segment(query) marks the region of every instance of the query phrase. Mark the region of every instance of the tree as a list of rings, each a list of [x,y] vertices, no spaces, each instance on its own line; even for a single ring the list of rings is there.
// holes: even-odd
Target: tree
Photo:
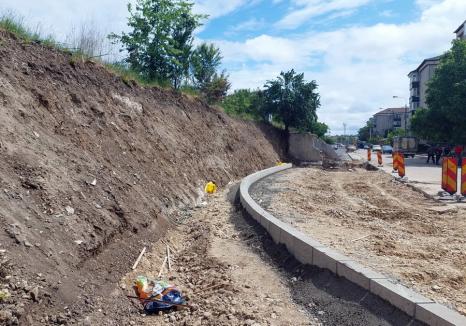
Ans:
[[[428,85],[427,94],[427,109],[421,109],[416,112],[411,122],[411,129],[419,136],[433,141],[446,142],[458,144],[466,144],[466,106],[464,105],[466,102],[466,40],[454,40],[451,50],[441,57],[440,63]]]
[[[206,87],[212,80],[217,71],[217,70],[221,63],[222,57],[219,49],[212,44],[204,43],[200,45],[193,51],[191,59],[191,68],[192,78],[195,86],[201,89]]]
[[[406,136],[406,130],[404,129],[399,128],[388,132],[387,137],[387,143],[391,145],[393,145],[393,141],[394,137],[402,136]]]
[[[318,136],[319,137],[323,137],[329,130],[329,128],[327,124],[321,122],[315,121],[314,121],[309,129],[309,131]]]
[[[196,48],[192,53],[190,67],[194,87],[200,90],[200,91],[209,103],[216,103],[222,100],[226,95],[231,85],[225,72],[218,73],[218,69],[221,64],[222,57],[219,49],[212,44],[203,43]]]
[[[124,32],[120,35],[112,34],[108,36],[116,42],[121,42],[128,53],[126,60],[132,69],[148,80],[162,82],[169,81],[175,89],[180,87],[182,79],[188,78],[189,70],[189,61],[192,50],[193,32],[201,23],[206,16],[192,14],[193,3],[182,0],[136,0],[135,7],[128,3],[128,10],[130,14],[128,25],[132,30],[128,33]]]
[[[228,76],[223,72],[220,74],[215,73],[211,80],[201,91],[209,104],[220,102],[226,95],[228,91],[231,86],[230,82],[228,80]]]
[[[262,100],[263,96],[261,90],[240,89],[234,91],[234,93],[229,95],[222,101],[221,106],[224,108],[225,112],[231,115],[240,117],[244,119],[259,120],[266,120],[266,118],[262,112]]]
[[[316,110],[320,105],[320,95],[316,92],[317,86],[315,80],[307,83],[304,80],[304,74],[297,74],[293,69],[285,73],[283,71],[277,79],[269,81],[265,84],[264,97],[264,112],[272,114],[275,120],[284,125],[286,132],[289,132],[290,127],[303,131],[310,131],[317,120]]]
[[[373,127],[373,117],[366,122],[366,125],[358,130],[358,139],[361,141],[370,141],[371,135],[371,130]]]

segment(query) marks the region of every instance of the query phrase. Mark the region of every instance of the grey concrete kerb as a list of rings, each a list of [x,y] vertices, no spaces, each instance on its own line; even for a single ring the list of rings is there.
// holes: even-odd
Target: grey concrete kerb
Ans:
[[[276,218],[257,204],[249,194],[249,189],[253,184],[266,177],[281,171],[292,168],[292,164],[285,164],[257,172],[248,176],[241,181],[240,188],[240,201],[245,210],[268,231],[275,243],[285,245],[288,251],[299,261],[304,264],[312,265],[330,270],[335,274],[345,278],[395,306],[412,317],[429,325],[441,326],[446,325],[466,325],[466,317],[417,293],[393,280],[377,272],[365,267],[336,251],[323,245],[310,237]]]

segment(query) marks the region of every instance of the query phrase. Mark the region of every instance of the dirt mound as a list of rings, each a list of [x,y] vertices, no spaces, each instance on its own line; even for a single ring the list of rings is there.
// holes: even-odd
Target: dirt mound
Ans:
[[[102,65],[91,62],[76,62],[72,56],[38,44],[24,43],[8,33],[0,31],[0,279],[0,289],[6,289],[11,295],[0,316],[0,321],[14,323],[19,319],[23,322],[62,323],[69,322],[84,312],[109,304],[113,313],[135,309],[112,299],[112,292],[121,276],[127,272],[138,251],[165,232],[171,221],[185,207],[195,205],[202,193],[201,188],[211,178],[221,185],[280,160],[282,137],[275,129],[233,119],[197,99],[159,88],[143,88],[109,73]]]

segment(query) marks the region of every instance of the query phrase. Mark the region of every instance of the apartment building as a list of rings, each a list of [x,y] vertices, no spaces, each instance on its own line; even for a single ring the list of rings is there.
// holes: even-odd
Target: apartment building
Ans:
[[[411,71],[408,75],[410,79],[410,91],[409,106],[409,110],[411,114],[415,112],[418,107],[426,108],[426,101],[427,83],[432,77],[440,61],[440,56],[435,57],[426,59],[420,64],[416,70]]]
[[[408,130],[410,127],[410,120],[414,113],[419,108],[426,108],[427,106],[426,100],[427,90],[427,84],[434,74],[435,71],[440,62],[441,56],[434,57],[423,60],[419,66],[408,74],[410,81],[409,115],[407,120]],[[466,20],[454,31],[457,39],[466,39]]]
[[[371,120],[372,126],[372,134],[382,137],[386,137],[389,132],[400,128],[404,129],[408,120],[409,113],[407,107],[403,107],[399,108],[390,108],[384,109],[379,112],[375,114]]]

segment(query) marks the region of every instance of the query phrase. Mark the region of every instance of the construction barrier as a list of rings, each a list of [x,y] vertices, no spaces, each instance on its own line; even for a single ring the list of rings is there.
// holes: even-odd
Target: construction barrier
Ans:
[[[405,164],[404,155],[402,153],[398,153],[397,155],[398,165],[397,164],[398,170],[398,175],[402,178],[406,175],[405,170]]]
[[[461,187],[461,194],[464,196],[466,196],[466,158],[463,158],[462,161],[462,170]]]
[[[393,167],[394,171],[398,171],[398,166],[399,168],[401,158],[401,154],[399,152],[395,152],[392,154],[393,158]]]
[[[370,148],[368,148],[367,151],[367,158],[370,163],[371,160],[371,153],[372,153]]]
[[[381,166],[383,165],[382,153],[381,151],[377,151],[377,153],[378,165]]]
[[[457,190],[457,186],[458,168],[457,159],[454,157],[444,157],[442,165],[442,189],[447,192],[451,195],[456,194]]]
[[[442,184],[441,188],[446,191],[447,185],[447,178],[448,162],[446,158],[445,157],[442,161]]]

